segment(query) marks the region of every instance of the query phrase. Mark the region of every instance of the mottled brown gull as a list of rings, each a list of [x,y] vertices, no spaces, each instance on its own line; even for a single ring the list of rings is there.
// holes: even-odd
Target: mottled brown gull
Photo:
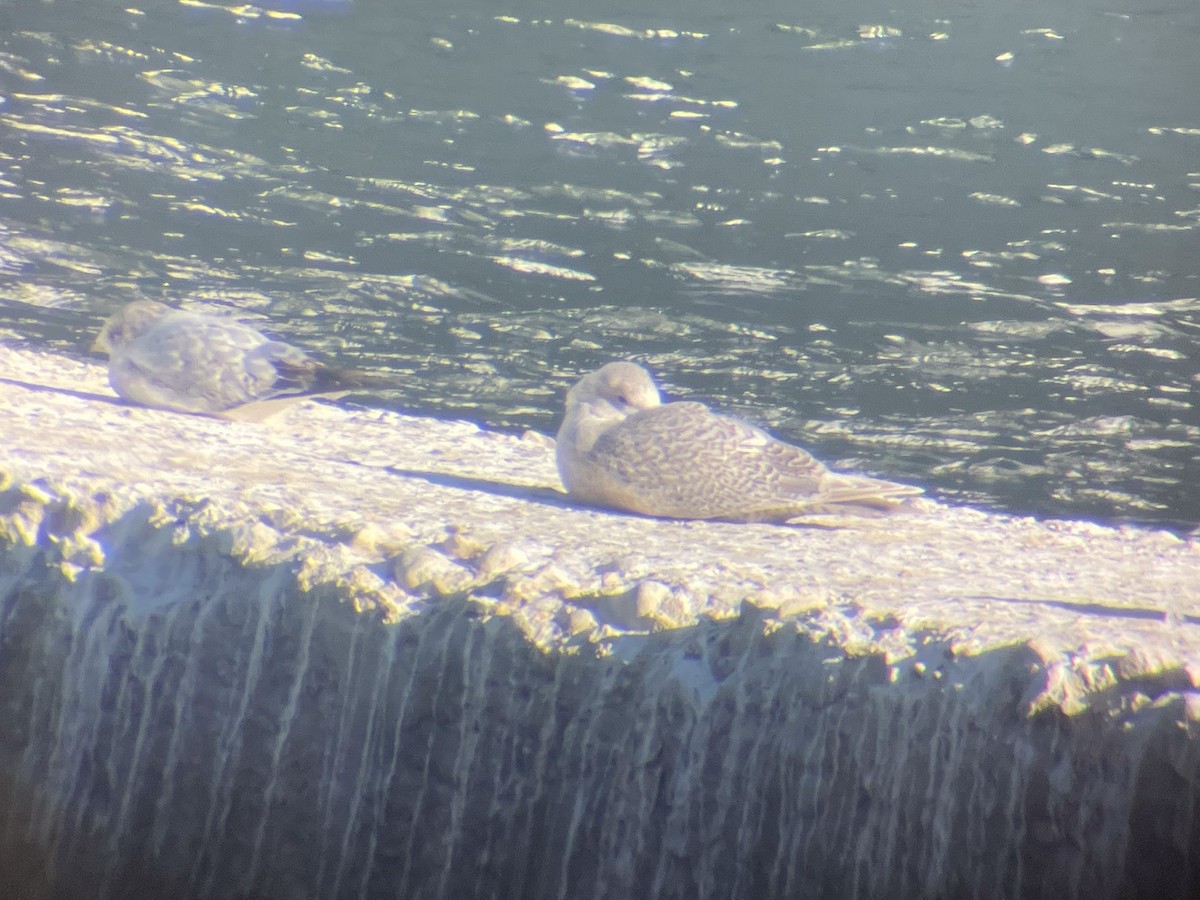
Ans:
[[[831,471],[801,448],[779,441],[751,424],[714,412],[699,402],[663,402],[647,370],[631,362],[613,362],[583,377],[567,394],[565,417],[557,435],[557,465],[568,494],[585,503],[667,518],[781,522],[821,514],[876,515],[901,506],[907,498],[922,493],[921,488]]]
[[[119,396],[134,403],[157,408],[245,421],[258,421],[305,397],[342,395],[354,389],[397,387],[396,381],[321,364],[293,345],[271,339],[257,330],[230,317],[179,310],[155,301],[143,300],[129,303],[105,322],[92,348],[109,353],[109,382]]]

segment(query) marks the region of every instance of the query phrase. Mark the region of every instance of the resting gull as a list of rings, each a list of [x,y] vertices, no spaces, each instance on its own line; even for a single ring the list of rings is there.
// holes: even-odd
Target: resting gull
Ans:
[[[356,371],[323,365],[288,343],[272,340],[254,328],[229,317],[179,310],[153,300],[140,300],[129,303],[105,322],[92,348],[109,353],[109,382],[118,395],[129,401],[151,407],[245,421],[259,421],[301,399],[317,395],[342,395],[354,389],[398,386],[394,381]]]
[[[831,471],[801,448],[780,441],[747,422],[711,411],[700,402],[663,402],[647,370],[632,362],[613,362],[583,377],[567,394],[565,417],[557,435],[556,459],[561,478],[570,495],[584,503],[666,518],[775,522],[822,514],[877,515],[901,506],[907,498],[922,493],[921,488]]]

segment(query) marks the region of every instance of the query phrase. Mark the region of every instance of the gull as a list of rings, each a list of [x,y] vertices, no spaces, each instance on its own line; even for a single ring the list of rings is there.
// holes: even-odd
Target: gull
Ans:
[[[561,478],[570,496],[586,504],[629,511],[655,517],[780,523],[815,514],[878,515],[903,505],[905,499],[922,493],[921,488],[831,471],[803,449],[774,438],[747,422],[712,411],[700,402],[663,402],[649,372],[633,362],[612,362],[580,379],[567,393],[565,416],[557,434],[556,459]]]
[[[229,317],[179,310],[153,300],[131,302],[106,320],[92,348],[109,353],[109,383],[120,397],[144,406],[242,421],[259,421],[300,400],[314,396],[341,396],[353,389],[398,386],[393,381],[354,370],[342,369],[321,364],[291,344],[271,339],[254,328]]]

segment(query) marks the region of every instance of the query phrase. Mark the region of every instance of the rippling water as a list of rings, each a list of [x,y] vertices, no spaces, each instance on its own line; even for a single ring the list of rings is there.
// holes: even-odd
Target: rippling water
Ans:
[[[565,388],[583,371],[619,356],[648,361],[675,397],[704,397],[765,425],[834,462],[926,485],[944,498],[1043,514],[1193,525],[1200,519],[1200,299],[1200,6],[1151,2],[1128,14],[1099,3],[984,4],[920,1],[903,13],[859,0],[816,14],[780,0],[740,8],[707,0],[654,13],[614,0],[578,4],[398,3],[297,0],[262,6],[167,0],[130,5],[97,0],[0,6],[0,337],[84,351],[103,316],[140,296],[239,311],[280,335],[337,359],[385,371],[420,367],[405,394],[362,401],[552,432]]]

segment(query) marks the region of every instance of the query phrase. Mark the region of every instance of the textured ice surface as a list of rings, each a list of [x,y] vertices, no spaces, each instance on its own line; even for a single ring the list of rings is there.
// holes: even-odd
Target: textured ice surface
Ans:
[[[571,507],[558,491],[550,440],[489,433],[472,425],[307,403],[256,426],[123,406],[111,397],[99,366],[0,346],[0,857],[0,895],[123,897],[135,890],[179,897],[447,897],[1194,896],[1200,883],[1200,547],[1171,533],[996,516],[918,500],[913,512],[832,529],[663,521]]]

